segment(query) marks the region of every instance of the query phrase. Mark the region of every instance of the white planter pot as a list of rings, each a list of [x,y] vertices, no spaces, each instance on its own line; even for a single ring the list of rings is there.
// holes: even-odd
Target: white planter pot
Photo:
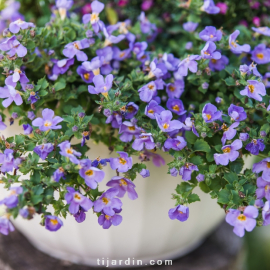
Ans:
[[[16,228],[24,234],[35,247],[48,254],[60,259],[88,265],[97,265],[97,259],[121,260],[131,259],[142,260],[145,265],[151,260],[171,259],[185,254],[198,246],[201,242],[217,225],[225,216],[223,210],[217,205],[216,200],[212,200],[209,195],[202,192],[198,189],[194,191],[201,197],[201,202],[197,202],[190,205],[190,218],[185,222],[173,221],[168,218],[168,210],[174,206],[174,201],[170,198],[177,184],[181,183],[181,176],[173,177],[167,174],[167,166],[156,167],[149,161],[148,166],[151,176],[145,179],[140,176],[134,181],[139,198],[134,201],[129,200],[126,195],[123,199],[123,222],[118,226],[105,230],[98,224],[96,215],[90,211],[87,215],[85,222],[78,224],[72,216],[68,216],[64,221],[64,225],[58,232],[49,232],[43,227],[39,225],[40,219],[38,215],[30,221],[19,218],[14,221]],[[95,145],[91,143],[91,149],[87,155],[92,160],[98,157],[105,158],[109,157],[109,151],[105,145]],[[100,185],[103,190],[107,189],[106,184],[115,174],[108,164],[105,168],[106,177]],[[2,133],[7,137],[19,133],[23,129],[15,124]],[[167,163],[172,158],[167,154],[162,154]],[[133,163],[137,162],[138,157],[133,156]],[[3,198],[3,188],[0,192],[0,198]]]

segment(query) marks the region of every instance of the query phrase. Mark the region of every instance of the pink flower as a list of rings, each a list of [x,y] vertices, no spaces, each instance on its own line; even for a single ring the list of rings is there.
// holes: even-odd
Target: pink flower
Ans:
[[[127,5],[129,1],[130,0],[119,0],[118,5],[118,6],[123,7]]]
[[[252,9],[258,9],[260,5],[261,4],[257,1],[253,0],[248,0],[249,4]]]
[[[253,17],[252,21],[255,26],[258,27],[260,26],[260,18],[258,17]]]
[[[141,9],[145,11],[149,10],[152,6],[153,4],[153,0],[143,0],[143,2],[141,6]]]
[[[85,4],[82,8],[82,10],[81,10],[83,15],[90,13],[92,13],[91,3],[89,3]]]
[[[238,23],[241,25],[245,25],[243,26],[248,27],[248,22],[246,20],[242,20]]]
[[[226,14],[228,7],[226,3],[219,2],[215,5],[220,8],[220,13],[222,14]]]

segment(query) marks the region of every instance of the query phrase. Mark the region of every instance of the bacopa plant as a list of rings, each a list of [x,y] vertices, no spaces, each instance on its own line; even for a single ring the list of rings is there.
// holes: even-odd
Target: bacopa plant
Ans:
[[[10,194],[1,200],[0,204],[5,205],[5,214],[0,217],[0,233],[7,234],[14,229],[9,217],[15,218],[19,215],[28,220],[39,213],[46,230],[57,231],[64,225],[62,219],[71,214],[79,224],[85,220],[87,211],[92,210],[97,216],[97,221],[105,230],[122,222],[122,197],[127,196],[133,201],[141,196],[136,191],[136,176],[149,177],[148,163],[153,162],[155,166],[165,166],[162,152],[173,157],[166,169],[170,175],[180,180],[172,196],[172,208],[168,210],[169,219],[185,222],[189,216],[189,204],[201,200],[194,190],[197,186],[205,192],[223,208],[226,221],[234,227],[234,233],[241,237],[255,227],[270,224],[270,138],[270,98],[268,93],[270,72],[270,32],[269,1],[257,1],[241,0],[236,4],[232,1],[216,3],[212,0],[166,1],[94,1],[90,2],[66,0],[58,0],[52,4],[42,1],[45,10],[51,8],[52,14],[36,14],[36,18],[27,6],[22,5],[26,18],[19,13],[20,3],[15,2],[6,7],[2,6],[0,25],[2,30],[0,64],[1,69],[0,82],[1,113],[0,130],[6,130],[16,121],[22,128],[10,137],[1,136],[0,145],[1,182]],[[107,145],[109,150],[117,153],[116,158],[100,157],[91,161],[87,156],[90,140]],[[107,190],[100,190],[99,185],[105,179],[104,166],[109,166],[116,174],[107,182]],[[253,162],[253,167],[243,168],[248,158]]]

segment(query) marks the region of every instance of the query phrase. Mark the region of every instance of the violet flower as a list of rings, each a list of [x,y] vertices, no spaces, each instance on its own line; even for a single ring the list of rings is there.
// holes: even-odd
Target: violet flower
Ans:
[[[7,127],[5,124],[2,120],[2,116],[0,114],[0,130],[5,130]]]
[[[270,182],[270,158],[268,157],[257,163],[253,164],[253,169],[251,170],[255,173],[259,173],[262,172],[262,176],[263,180]]]
[[[16,53],[18,57],[24,57],[27,53],[27,49],[18,41],[16,36],[12,36],[12,37],[7,39],[3,42],[0,45],[0,50],[4,51],[8,51],[7,54],[11,57],[15,56]]]
[[[216,60],[217,59],[211,59],[209,62],[209,68],[213,71],[220,71],[224,69],[228,65],[229,61],[229,60],[226,56],[222,55],[221,58]]]
[[[84,82],[86,82],[88,84],[93,82],[94,75],[92,71],[90,71],[86,70],[83,66],[78,66],[77,71],[78,75],[80,75]]]
[[[59,182],[61,178],[65,179],[65,176],[64,169],[61,167],[59,168],[53,173],[53,177],[54,181]]]
[[[24,21],[20,19],[17,20],[10,23],[9,28],[10,32],[14,34],[18,33],[20,30],[20,29],[24,30],[28,28],[33,28],[36,26],[33,23],[29,22],[29,23]]]
[[[120,113],[118,112],[114,112],[109,116],[108,117],[106,121],[106,124],[111,123],[112,127],[115,128],[119,128],[122,124],[122,117]]]
[[[262,139],[253,139],[251,142],[246,145],[245,149],[249,151],[250,153],[254,155],[258,155],[259,153],[259,151],[263,151],[265,148],[264,140]]]
[[[189,215],[189,208],[183,205],[179,205],[174,208],[170,209],[168,213],[170,219],[173,220],[177,219],[178,220],[182,222],[186,221],[188,219]]]
[[[213,59],[217,60],[221,58],[221,53],[218,51],[216,51],[216,46],[214,42],[210,41],[209,40],[201,51],[201,55],[203,59]]]
[[[125,109],[126,109],[125,115],[125,119],[132,119],[137,113],[139,108],[138,104],[137,106],[134,102],[130,102],[126,105]]]
[[[17,207],[17,206],[19,202],[18,195],[22,193],[23,192],[23,188],[20,186],[12,186],[14,187],[10,187],[8,196],[2,200],[0,201],[0,205],[3,204],[7,207],[10,208],[12,208]]]
[[[222,33],[219,29],[218,31],[214,26],[206,26],[204,30],[203,30],[199,33],[199,37],[204,41],[208,42],[209,41],[215,42],[216,41],[220,41],[222,37]]]
[[[132,168],[132,157],[128,157],[128,154],[126,152],[118,151],[117,153],[121,156],[118,158],[110,158],[110,165],[113,170],[117,170],[119,172],[126,172],[130,169]]]
[[[142,169],[140,173],[140,175],[144,178],[146,178],[150,176],[150,171],[146,169]]]
[[[195,31],[198,26],[198,23],[192,22],[187,22],[183,24],[183,29],[186,31],[191,33]]]
[[[265,64],[270,62],[270,49],[265,47],[267,46],[266,45],[262,43],[262,44],[257,45],[251,53],[252,54],[251,59],[257,63],[258,64]]]
[[[105,81],[104,78],[102,75],[98,75],[93,78],[93,82],[95,86],[96,87],[94,87],[90,85],[89,84],[88,89],[89,93],[94,94],[98,94],[100,93],[106,96],[108,95],[108,91],[112,88],[113,76],[114,75],[110,74],[106,76]]]
[[[0,98],[6,98],[2,103],[2,105],[6,108],[10,106],[13,101],[14,101],[15,104],[19,106],[20,105],[24,102],[23,101],[20,92],[16,90],[13,86],[9,85],[7,85],[3,87],[0,87]]]
[[[201,58],[201,56],[197,55],[191,55],[181,61],[178,66],[178,70],[177,73],[181,76],[186,76],[188,75],[188,71],[189,69],[192,73],[196,73],[197,71],[197,65],[198,65],[196,61],[194,60],[200,60]]]
[[[177,80],[173,83],[170,83],[166,85],[166,93],[167,93],[169,98],[180,98],[180,97],[184,91],[185,85],[184,80]]]
[[[8,235],[10,231],[11,232],[15,230],[15,229],[11,222],[7,217],[3,216],[1,216],[0,219],[0,233],[4,235]]]
[[[266,226],[270,224],[270,202],[268,201],[266,201],[264,205],[262,210],[263,226]]]
[[[68,71],[69,67],[73,65],[74,63],[74,58],[69,59],[69,58],[67,59],[63,59],[59,60],[53,59],[51,60],[54,64],[52,71],[53,74],[57,75],[66,73]]]
[[[56,231],[60,229],[63,225],[63,223],[61,219],[56,216],[48,215],[47,217],[46,215],[45,224],[45,228],[50,231]]]
[[[209,123],[217,120],[221,120],[222,112],[217,110],[217,107],[210,103],[207,103],[204,107],[202,111],[202,116],[206,123]]]
[[[59,149],[60,147],[60,151],[59,153],[63,156],[69,158],[71,162],[75,164],[79,164],[79,159],[78,161],[77,157],[80,157],[82,154],[74,150],[71,146],[70,142],[69,141],[65,141],[59,144],[58,145]]]
[[[230,145],[226,145],[221,148],[221,149],[223,152],[223,154],[214,154],[214,159],[217,165],[223,165],[225,166],[229,164],[229,161],[233,162],[234,161],[238,158],[239,154],[238,150],[242,148],[242,141],[238,139],[237,139]]]
[[[196,177],[197,181],[200,182],[204,181],[205,180],[205,176],[202,174],[198,174]]]
[[[60,125],[56,125],[59,123],[63,121],[63,120],[61,117],[57,116],[54,117],[54,111],[50,109],[47,108],[42,111],[42,117],[44,118],[36,118],[32,123],[33,126],[38,127],[42,131],[47,131],[51,129],[60,129],[63,127]]]
[[[145,150],[142,155],[139,156],[139,159],[143,161],[149,161],[152,157],[152,161],[153,163],[156,167],[160,167],[165,165],[165,161],[159,154],[147,151],[148,150]]]
[[[13,154],[14,151],[11,149],[5,149],[4,153],[0,153],[0,164],[2,164],[1,167],[1,172],[8,172],[13,171],[13,168],[18,169],[18,165],[20,162],[20,158],[14,159]]]
[[[256,191],[256,193],[257,199],[261,199],[266,198],[269,202],[270,200],[270,184],[269,182],[264,180],[262,177],[258,177],[257,180],[257,187],[258,187]]]
[[[164,132],[169,132],[173,131],[177,129],[181,129],[183,125],[180,121],[176,120],[171,120],[173,117],[171,111],[165,110],[160,113],[160,115],[156,114],[155,113],[156,120],[160,129]]]
[[[212,0],[204,0],[204,3],[202,7],[200,8],[204,11],[209,14],[218,14],[220,12],[220,8],[216,6],[215,5],[214,1]]]
[[[259,101],[262,101],[262,96],[264,96],[266,95],[266,91],[265,86],[263,83],[256,80],[247,80],[248,85],[244,88],[246,89],[240,91],[240,94],[243,96],[247,96],[250,98],[252,98]]]
[[[138,136],[137,136],[132,145],[132,147],[134,150],[141,151],[145,148],[146,149],[151,150],[155,148],[155,145],[154,140],[151,133],[143,133]]]
[[[45,143],[47,144],[43,144],[35,147],[33,150],[42,160],[45,160],[49,154],[53,151],[54,147],[55,146],[51,143]]]
[[[249,51],[250,53],[250,46],[249,44],[239,45],[236,40],[240,32],[239,30],[235,30],[229,37],[229,46],[232,52],[236,54],[240,54],[244,52],[248,53]]]
[[[244,121],[247,117],[247,115],[243,107],[237,106],[233,104],[232,103],[228,109],[228,115],[235,121]]]
[[[221,140],[223,146],[226,142],[226,140],[230,140],[234,138],[237,132],[238,131],[234,129],[239,126],[240,123],[239,122],[235,122],[230,126],[228,128],[226,124],[223,124],[221,128],[221,130],[222,128],[224,132]]]
[[[270,36],[270,28],[265,26],[266,27],[262,27],[254,28],[256,27],[251,27],[251,29],[257,33],[261,34],[265,36]]]
[[[66,16],[67,10],[68,10],[72,7],[73,3],[73,0],[56,0],[56,7],[58,8],[61,19],[64,20]]]
[[[6,85],[10,85],[14,87],[15,88],[18,81],[23,85],[23,84],[27,84],[29,81],[29,80],[26,76],[24,72],[23,72],[19,69],[15,69],[13,75],[11,75],[6,78],[5,83]]]
[[[75,189],[71,187],[68,187],[66,188],[68,192],[65,195],[65,199],[69,205],[69,212],[74,215],[78,212],[80,207],[81,207],[86,211],[87,211],[92,208],[93,204],[93,202],[88,198],[84,196],[77,191],[75,191]]]
[[[100,70],[103,75],[107,75],[111,73],[113,69],[112,68],[110,62],[113,58],[113,51],[111,47],[109,45],[108,47],[102,48],[97,50],[96,53],[100,60],[102,65],[100,68]]]
[[[78,223],[83,223],[81,222],[85,221],[86,217],[85,210],[81,207],[79,207],[79,211],[75,214],[73,215],[75,219]]]
[[[119,137],[121,141],[125,142],[129,142],[132,141],[134,135],[135,136],[141,134],[141,129],[135,124],[137,123],[132,122],[124,121],[120,127],[119,131],[119,135],[120,134],[122,135]]]
[[[176,151],[180,151],[181,150],[185,147],[186,147],[187,143],[183,137],[179,136],[175,137],[177,138],[169,138],[165,141],[164,146],[167,149],[172,149]]]
[[[256,224],[256,219],[259,213],[257,208],[253,206],[247,206],[243,212],[243,213],[236,209],[229,209],[229,211],[227,215],[226,216],[226,222],[228,223],[232,226],[234,226],[234,228],[233,232],[240,237],[243,237],[245,233],[245,230],[249,232],[253,230],[255,228]]]
[[[116,196],[120,198],[124,197],[124,196],[127,191],[128,197],[132,200],[134,200],[138,198],[138,195],[136,191],[135,190],[135,185],[132,181],[128,179],[123,177],[115,176],[106,184],[109,187],[111,187],[118,190],[118,194]]]
[[[180,99],[170,98],[169,98],[166,104],[167,108],[171,111],[178,115],[182,115],[186,113],[186,109],[185,111],[183,103]]]
[[[108,229],[112,226],[110,225],[116,226],[120,225],[122,221],[122,216],[116,213],[115,214],[111,216],[106,214],[102,212],[102,214],[98,217],[98,221],[99,225],[101,225],[103,229]],[[119,210],[118,212],[120,212]]]
[[[163,89],[164,85],[164,82],[161,80],[154,80],[156,81],[152,81],[142,87],[138,90],[139,94],[141,100],[145,102],[150,102],[157,94],[157,90]]]
[[[162,106],[158,105],[158,104],[155,100],[151,100],[147,106],[145,108],[145,115],[152,119],[155,119],[155,114],[159,114],[163,111],[165,110]]]
[[[69,58],[74,58],[74,56],[76,56],[78,61],[85,61],[88,59],[87,55],[83,52],[81,50],[89,47],[91,43],[92,42],[88,39],[82,39],[84,40],[76,41],[72,42],[66,45],[63,51],[64,56],[68,57]]]
[[[191,119],[191,117],[187,117],[185,120],[184,129],[187,130],[191,130],[198,138],[199,136],[199,135],[196,129],[194,124],[194,120]]]
[[[191,175],[193,171],[199,171],[198,167],[195,165],[191,163],[185,163],[185,165],[180,168],[179,173],[182,177],[182,178],[184,181],[188,181],[191,180]]]
[[[95,76],[100,74],[100,68],[102,65],[102,59],[98,56],[96,57],[95,57],[90,61],[86,61],[82,63],[83,68],[88,71],[92,71]]]
[[[240,140],[245,141],[249,139],[249,134],[247,133],[240,133],[239,138]]]

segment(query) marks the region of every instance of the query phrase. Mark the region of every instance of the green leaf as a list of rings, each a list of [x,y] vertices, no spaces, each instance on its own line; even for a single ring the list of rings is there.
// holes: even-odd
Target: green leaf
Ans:
[[[31,177],[30,178],[30,182],[31,180],[33,184],[37,184],[40,183],[40,172],[36,170],[35,170]]]
[[[230,164],[229,166],[231,171],[237,173],[237,174],[240,173],[244,165],[244,163],[242,159],[238,159],[238,160],[231,163]]]
[[[194,151],[210,152],[211,149],[207,142],[201,139],[199,140],[197,140],[194,145]]]
[[[209,187],[208,187],[204,181],[202,182],[200,182],[199,185],[200,188],[203,192],[208,193],[211,191]]]
[[[33,195],[31,198],[32,201],[34,205],[38,204],[38,203],[42,202],[43,198],[43,196],[39,195]]]
[[[194,156],[188,160],[190,161],[190,162],[196,165],[200,165],[204,162],[203,161],[202,157],[198,156]]]
[[[15,143],[18,145],[22,143],[24,143],[25,137],[21,135],[15,135]]]
[[[118,21],[118,16],[116,11],[112,8],[106,5],[105,12],[106,12],[106,16],[111,25],[113,25],[117,23]]]
[[[194,132],[188,131],[184,134],[186,134],[185,137],[187,142],[191,144],[194,144],[198,138],[197,137],[197,136],[192,133]]]
[[[200,199],[198,195],[196,194],[190,194],[187,199],[189,204],[197,201],[200,201]]]
[[[238,206],[241,202],[240,195],[239,197],[238,191],[234,190],[231,191],[231,192],[233,196],[232,195],[232,200],[234,204]]]
[[[224,174],[224,179],[226,180],[231,184],[233,184],[233,182],[238,180],[238,177],[236,173],[232,172]]]
[[[227,86],[235,86],[235,81],[232,77],[228,77],[230,78],[227,78],[224,80]]]
[[[64,115],[66,116],[63,116],[64,121],[70,123],[72,123],[73,124],[75,120],[74,121],[74,117],[68,115]]]
[[[47,94],[49,93],[45,90],[40,90],[42,91],[38,92],[38,95],[42,97],[43,96],[49,95]]]
[[[193,188],[194,187],[189,184],[190,183],[185,182],[183,182],[179,185],[177,185],[176,189],[175,189],[177,193],[183,196],[184,195],[185,195],[190,192]]]
[[[58,81],[54,86],[54,90],[57,91],[59,91],[65,88],[66,87],[66,83],[63,81]]]
[[[44,191],[43,187],[41,186],[43,185],[36,185],[38,186],[34,186],[32,189],[33,194],[36,195],[41,195]]]
[[[215,152],[212,148],[211,151],[206,153],[206,158],[208,162],[210,162],[214,161],[214,156]]]
[[[44,77],[39,80],[38,79],[37,85],[40,85],[41,90],[42,89],[46,89],[49,85],[49,83],[47,81],[45,75]]]
[[[218,194],[218,203],[224,204],[228,204],[230,200],[229,198],[230,196],[230,191],[225,189],[221,190]]]

